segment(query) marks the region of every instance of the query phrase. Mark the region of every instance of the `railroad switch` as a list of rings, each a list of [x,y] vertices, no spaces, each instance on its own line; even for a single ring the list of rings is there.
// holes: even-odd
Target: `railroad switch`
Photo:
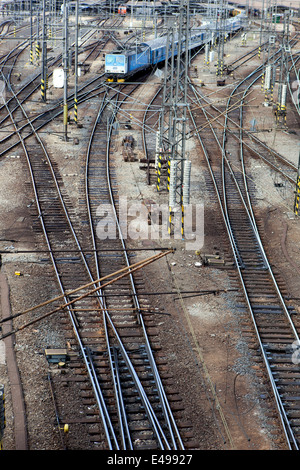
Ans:
[[[67,349],[45,349],[45,355],[48,362],[49,363],[54,364],[58,364],[62,366],[65,365],[66,362],[68,358]]]

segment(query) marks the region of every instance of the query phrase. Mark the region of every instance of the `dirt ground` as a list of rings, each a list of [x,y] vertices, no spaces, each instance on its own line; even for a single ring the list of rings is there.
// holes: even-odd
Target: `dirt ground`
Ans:
[[[251,324],[237,291],[234,273],[224,267],[204,267],[197,251],[217,255],[230,262],[230,254],[217,204],[209,190],[209,176],[196,142],[190,141],[189,152],[192,163],[192,202],[202,203],[204,207],[204,239],[195,250],[187,250],[185,240],[154,240],[128,241],[129,246],[143,248],[174,247],[177,251],[145,269],[144,278],[148,291],[157,294],[149,296],[152,305],[158,309],[157,319],[162,347],[174,377],[174,382],[185,405],[184,419],[193,426],[197,450],[276,450],[285,448],[263,373],[251,331]],[[31,206],[33,202],[26,163],[22,153],[12,152],[0,161],[1,174],[0,187],[0,249],[11,253],[2,255],[2,273],[9,284],[11,309],[14,314],[58,294],[50,264],[43,255],[33,252],[29,254],[13,253],[17,250],[34,250],[43,246],[42,239],[32,228]],[[33,450],[54,450],[60,448],[60,440],[47,378],[49,367],[44,355],[45,347],[66,347],[65,341],[53,317],[16,335],[14,347],[24,393],[28,430],[28,449]],[[299,220],[293,216],[294,188],[287,184],[275,188],[276,176],[261,161],[253,160],[249,164],[256,191],[257,205],[272,261],[284,278],[292,297],[298,297],[299,279],[294,273],[300,270],[300,254],[299,249],[300,231]],[[98,103],[95,99],[79,107],[78,113],[82,128],[70,125],[69,142],[63,142],[59,134],[61,121],[51,123],[50,132],[41,133],[60,167],[65,189],[77,210],[88,131],[91,127]],[[256,99],[249,110],[248,123],[255,117],[259,135],[286,157],[297,163],[299,148],[299,130],[292,115],[288,117],[288,130],[277,129],[272,109],[263,105],[264,98],[258,85],[255,90]],[[119,147],[122,137],[128,131],[120,127],[115,156],[119,195],[127,195],[130,201],[145,201],[149,199],[161,204],[166,202],[166,195],[157,193],[155,183],[147,185],[145,172],[139,168],[139,162],[124,162]],[[0,340],[0,382],[4,383],[6,392],[6,426],[3,442],[4,449],[13,451],[16,447],[14,431],[14,413],[11,400],[11,378],[7,369],[4,344]],[[203,90],[217,101],[222,91],[215,84],[215,63],[206,66],[201,55],[197,62],[198,75],[194,83],[204,82]],[[258,35],[254,32],[248,35],[247,46],[242,46],[240,37],[226,44],[225,50],[227,63],[257,45]],[[136,99],[145,102],[157,84],[157,78],[152,78]],[[141,153],[141,137],[137,125],[130,130],[136,139],[136,151]],[[154,251],[136,251],[137,259],[149,257]],[[229,88],[240,77],[239,72],[225,81]],[[77,443],[78,449],[86,449],[84,440]],[[49,100],[54,99],[55,91],[50,88]],[[70,428],[70,440],[74,439],[75,429]],[[75,402],[67,413],[75,413]],[[289,134],[289,130],[295,130],[297,134]],[[299,299],[293,304],[299,307]],[[22,324],[20,319],[14,326]],[[74,145],[76,137],[79,143]]]

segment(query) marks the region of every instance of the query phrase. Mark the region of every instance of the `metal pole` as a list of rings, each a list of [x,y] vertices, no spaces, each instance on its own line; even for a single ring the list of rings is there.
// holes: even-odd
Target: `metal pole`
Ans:
[[[277,105],[277,109],[276,113],[277,123],[286,124],[286,95],[287,91],[288,69],[288,62],[287,55],[289,51],[289,12],[285,12],[284,17],[284,23],[282,40],[281,51],[280,74],[279,78],[278,91]]]
[[[294,211],[295,215],[298,215],[299,209],[300,191],[300,154],[299,152],[298,168],[297,179],[295,195],[294,206]]]
[[[64,48],[63,57],[64,79],[64,95],[63,118],[63,122],[64,140],[66,141],[68,140],[67,133],[68,111],[67,96],[68,98],[68,91],[67,87],[68,83],[68,43],[67,39],[68,31],[68,20],[67,1],[63,0],[63,9],[64,31]]]
[[[37,12],[37,30],[36,37],[37,35],[36,48],[36,57],[37,61],[39,60],[40,56],[40,51],[39,34],[39,30],[40,12],[40,4],[36,4]]]
[[[43,46],[42,55],[42,67],[41,88],[41,93],[42,99],[45,103],[46,101],[46,93],[47,71],[47,48],[46,27],[46,0],[43,0],[43,21],[42,42]]]
[[[30,0],[30,63],[33,64],[33,29],[32,12],[32,0]]]
[[[178,32],[178,37],[181,38],[176,45],[177,63],[175,67],[175,56],[174,25],[170,28],[172,32],[172,48],[170,70],[171,73],[166,73],[164,94],[165,98],[163,106],[163,111],[162,115],[169,113],[167,138],[170,151],[168,163],[168,174],[169,208],[170,212],[169,217],[168,230],[171,235],[173,225],[175,235],[175,230],[179,223],[181,224],[181,233],[183,236],[183,221],[184,217],[183,194],[183,185],[185,162],[186,158],[185,151],[185,137],[187,105],[187,73],[189,61],[188,42],[189,44],[189,0],[181,0],[180,4],[179,15],[177,20]],[[189,191],[189,183],[185,188],[185,202],[189,199],[188,195]],[[178,217],[181,213],[180,220],[178,222]]]
[[[264,11],[264,1],[266,0],[263,0],[262,5],[261,17],[260,30],[260,36],[259,45],[258,54],[258,58],[261,58],[261,50],[263,38],[263,28],[265,12]]]
[[[77,125],[78,123],[78,112],[77,105],[78,99],[77,101],[78,85],[78,28],[79,30],[78,20],[79,0],[76,0],[76,16],[75,23],[76,21],[75,34],[75,79],[74,100],[74,120]]]

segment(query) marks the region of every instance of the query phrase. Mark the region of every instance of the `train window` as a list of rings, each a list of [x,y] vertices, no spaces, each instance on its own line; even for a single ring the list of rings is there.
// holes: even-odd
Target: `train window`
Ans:
[[[107,55],[106,58],[106,63],[109,64],[113,64],[114,62],[114,56],[111,55]]]

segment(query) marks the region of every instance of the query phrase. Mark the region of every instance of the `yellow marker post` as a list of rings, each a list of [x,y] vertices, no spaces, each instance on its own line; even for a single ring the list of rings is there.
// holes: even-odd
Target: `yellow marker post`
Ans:
[[[77,107],[78,100],[75,97],[74,100],[74,120],[77,125],[78,120]]]
[[[43,79],[41,79],[41,94],[43,101],[45,98],[45,83]]]
[[[36,44],[36,59],[38,60],[40,56],[40,46],[38,42]]]
[[[161,190],[160,189],[160,184],[161,168],[162,164],[161,163],[162,157],[161,153],[159,153],[158,160],[157,178],[157,191]]]
[[[172,209],[170,205],[169,207],[169,219],[168,228],[168,232],[169,236],[171,234],[171,230],[172,216]]]
[[[67,130],[68,114],[68,107],[67,103],[65,103],[63,109],[63,118],[64,134],[65,140],[67,140]]]
[[[297,179],[295,196],[294,207],[294,211],[295,215],[298,215],[299,211],[300,190],[300,155],[299,153],[298,171]]]
[[[299,209],[300,190],[300,177],[298,177],[297,182],[296,191],[294,207],[294,211],[295,215],[298,215]]]

